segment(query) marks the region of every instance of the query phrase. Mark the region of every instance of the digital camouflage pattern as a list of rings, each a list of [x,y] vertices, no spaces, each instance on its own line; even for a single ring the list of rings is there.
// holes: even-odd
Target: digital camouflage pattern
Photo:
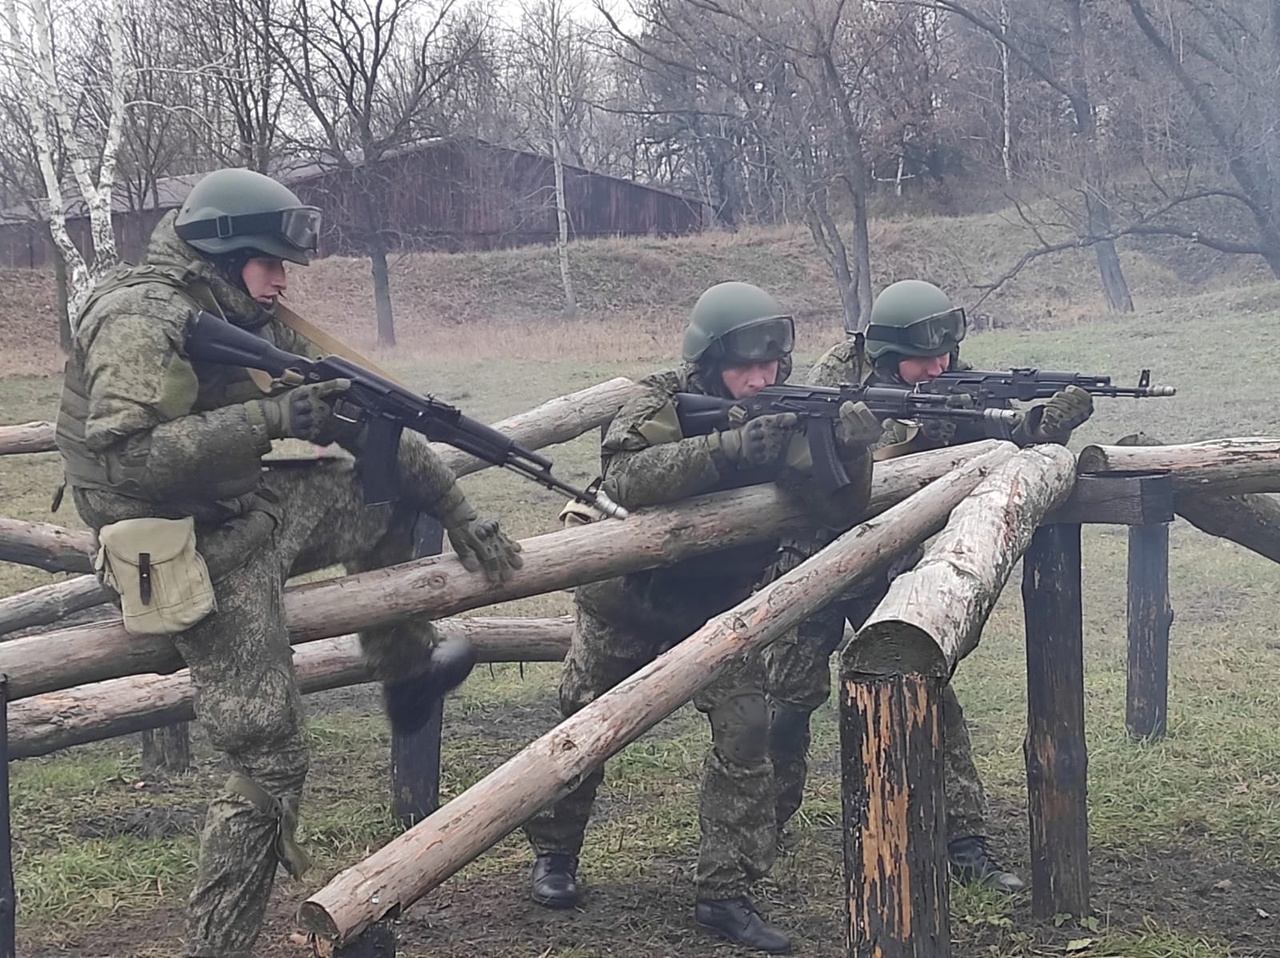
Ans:
[[[830,658],[842,641],[846,621],[858,629],[887,593],[891,575],[914,566],[922,553],[917,550],[897,562],[887,574],[856,587],[779,639],[765,652],[766,682],[771,711],[769,747],[775,780],[778,830],[800,809],[808,770],[807,758],[810,741],[810,715],[830,696]],[[969,734],[960,703],[948,684],[943,699],[945,797],[949,839],[985,833],[986,800],[983,787],[972,758]],[[853,341],[845,341],[826,351],[809,371],[808,384],[822,387],[889,381],[869,365]],[[903,423],[888,419],[880,447],[894,446],[903,452],[935,447],[934,443]],[[810,540],[789,542],[778,572],[786,572],[834,540],[831,534],[821,534]]]
[[[77,319],[56,433],[77,510],[94,531],[111,522],[144,516],[196,517],[198,548],[211,567],[217,611],[173,640],[191,671],[197,717],[234,772],[226,789],[211,802],[201,836],[198,874],[189,902],[188,956],[238,958],[252,954],[282,851],[293,852],[292,831],[307,769],[302,707],[283,615],[283,586],[288,577],[340,563],[355,572],[411,559],[413,519],[418,511],[429,511],[455,488],[454,476],[418,435],[405,434],[398,466],[405,497],[398,505],[365,508],[353,463],[343,460],[261,468],[272,443],[246,412],[245,402],[263,395],[244,369],[194,366],[179,352],[187,319],[196,303],[293,351],[314,356],[316,350],[229,283],[175,235],[172,213],[156,227],[142,270],[108,280]],[[418,619],[363,631],[361,645],[379,679],[402,679],[425,671],[438,634],[428,620]]]
[[[728,550],[665,567],[579,587],[575,592],[575,627],[560,686],[561,711],[568,716],[750,594],[777,556],[776,541]],[[733,899],[771,868],[775,853],[773,776],[766,749],[767,717],[761,661],[753,655],[729,669],[694,699],[711,724],[711,745],[704,763],[700,804],[701,840],[696,879],[699,900]],[[645,378],[640,395],[625,405],[608,430],[602,446],[604,488],[613,499],[628,508],[674,501],[689,496],[773,480],[794,492],[812,483],[784,465],[750,469],[736,468],[725,459],[715,436],[683,437],[671,398],[678,392],[724,395],[697,367],[686,366]],[[595,794],[603,778],[603,768],[586,777],[573,792],[526,824],[525,832],[537,853],[579,854]],[[843,450],[855,489],[837,502],[825,502],[822,509],[856,517],[865,508],[871,461],[864,447]]]

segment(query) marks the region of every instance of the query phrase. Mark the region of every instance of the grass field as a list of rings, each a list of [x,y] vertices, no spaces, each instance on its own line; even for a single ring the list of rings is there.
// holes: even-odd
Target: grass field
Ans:
[[[1259,958],[1280,955],[1280,776],[1276,692],[1280,666],[1275,565],[1178,522],[1172,531],[1171,584],[1175,612],[1171,656],[1169,737],[1157,743],[1132,743],[1124,732],[1126,531],[1116,527],[1088,527],[1084,539],[1086,677],[1094,915],[1032,921],[1029,900],[952,887],[952,928],[957,958],[1079,954],[1141,958]],[[427,956],[729,956],[734,950],[697,934],[691,922],[692,872],[697,836],[696,787],[706,735],[701,718],[685,708],[613,761],[582,865],[590,891],[582,910],[546,913],[526,901],[529,852],[520,836],[508,838],[410,911],[399,924],[401,954]],[[223,774],[204,746],[193,774],[156,782],[141,775],[136,740],[121,739],[11,766],[21,955],[178,955],[182,905],[194,865],[195,833],[208,792]],[[965,343],[965,357],[979,366],[1033,365],[1110,373],[1124,383],[1145,367],[1180,390],[1175,400],[1105,401],[1073,444],[1109,440],[1139,428],[1166,441],[1280,433],[1272,373],[1280,367],[1280,285],[1264,284],[1167,297],[1123,319],[1072,313],[1071,321],[978,333]],[[393,366],[409,381],[489,421],[615,375],[639,375],[676,348],[670,318],[627,331],[543,320],[523,332],[481,326],[458,351]],[[388,802],[388,736],[373,690],[366,688],[313,696],[309,733],[314,755],[303,815],[304,841],[319,865],[303,883],[280,880],[259,952],[274,957],[307,953],[291,939],[293,910],[305,894],[397,833]],[[1013,588],[999,603],[977,652],[961,665],[955,681],[973,730],[976,756],[992,803],[991,838],[1004,857],[1027,875],[1027,832],[1021,742],[1025,727],[1025,687],[1020,600]],[[830,704],[817,715],[811,791],[778,865],[758,894],[773,919],[795,935],[797,955],[840,956],[842,896],[836,714]],[[556,666],[481,668],[446,707],[445,796],[456,795],[555,722]],[[482,475],[464,481],[473,499],[520,536],[552,530],[560,499],[511,477]],[[5,515],[47,521],[58,459],[43,455],[0,460]],[[57,401],[55,376],[0,380],[5,422],[50,418]],[[588,436],[554,451],[558,473],[574,482],[594,475],[596,446]],[[567,593],[510,603],[497,614],[545,615],[569,611]],[[51,581],[38,571],[0,565],[0,594]],[[805,320],[800,345],[810,357],[837,332],[834,323]]]

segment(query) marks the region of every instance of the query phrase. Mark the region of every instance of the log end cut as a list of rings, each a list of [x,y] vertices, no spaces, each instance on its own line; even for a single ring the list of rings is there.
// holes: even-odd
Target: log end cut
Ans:
[[[917,625],[897,619],[887,619],[868,624],[847,647],[842,658],[842,674],[849,675],[855,673],[878,675],[913,673],[948,678],[951,671],[945,655],[932,635]]]

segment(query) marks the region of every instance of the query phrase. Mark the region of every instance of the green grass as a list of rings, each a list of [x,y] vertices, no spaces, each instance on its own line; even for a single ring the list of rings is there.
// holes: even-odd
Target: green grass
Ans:
[[[1158,742],[1134,743],[1124,734],[1126,532],[1116,527],[1086,527],[1084,538],[1086,709],[1096,915],[1035,922],[1025,898],[1010,900],[978,889],[952,888],[954,955],[990,958],[1073,954],[1135,958],[1199,958],[1272,954],[1280,938],[1252,909],[1274,910],[1280,854],[1280,747],[1276,743],[1275,677],[1280,673],[1280,641],[1275,634],[1275,566],[1255,555],[1177,522],[1172,532],[1171,587],[1175,616],[1171,648],[1169,736]],[[479,858],[437,894],[445,900],[427,925],[402,922],[402,953],[576,956],[639,953],[686,955],[710,953],[706,939],[685,938],[697,825],[697,787],[706,735],[702,719],[688,706],[613,761],[584,855],[584,874],[600,895],[587,928],[502,916],[485,920],[512,942],[509,950],[471,934],[461,915],[498,895],[520,895],[530,855],[518,832]],[[12,765],[15,857],[21,934],[37,947],[112,935],[113,921],[180,909],[192,872],[196,836],[189,829],[170,839],[80,837],[85,819],[111,821],[140,809],[181,808],[197,818],[221,775],[204,748],[196,773],[170,782],[146,783],[133,745],[121,739]],[[1104,400],[1073,444],[1108,441],[1139,428],[1167,441],[1280,433],[1271,375],[1280,365],[1280,321],[1280,284],[1182,297],[1129,315],[1043,329],[975,333],[965,345],[965,357],[979,366],[1035,365],[1109,373],[1127,383],[1145,366],[1180,390],[1173,400]],[[283,916],[309,891],[399,833],[388,804],[388,734],[381,717],[347,709],[318,715],[309,726],[313,763],[301,828],[318,867],[303,885],[282,881],[276,893]],[[1026,715],[1025,658],[1020,599],[1014,587],[999,602],[977,651],[961,665],[954,682],[973,729],[975,752],[993,808],[993,836],[1001,852],[1026,876],[1025,774],[1021,750]],[[829,702],[814,722],[814,779],[793,836],[761,895],[778,921],[801,937],[804,954],[840,955],[842,877],[836,712]],[[541,665],[482,667],[448,706],[441,791],[457,796],[552,722],[558,667]],[[498,361],[432,361],[395,367],[409,382],[491,420],[615,375],[637,375],[654,366],[647,361],[536,361],[511,357]],[[553,529],[561,498],[510,476],[483,474],[464,480],[472,499],[520,537]],[[56,456],[0,459],[7,515],[48,521],[47,498],[58,478]],[[0,381],[0,396],[10,422],[50,418],[57,399],[55,379]],[[557,473],[574,482],[594,476],[598,446],[589,436],[553,450]],[[545,615],[570,611],[567,593],[509,602],[498,614]],[[626,899],[658,911],[618,928],[602,902]],[[0,567],[0,592],[8,593],[50,580],[44,573]],[[659,943],[628,953],[628,936],[656,922]],[[821,345],[813,335],[803,343],[810,358]],[[143,953],[155,943],[141,938],[129,953]],[[272,934],[285,934],[288,919],[277,917]]]

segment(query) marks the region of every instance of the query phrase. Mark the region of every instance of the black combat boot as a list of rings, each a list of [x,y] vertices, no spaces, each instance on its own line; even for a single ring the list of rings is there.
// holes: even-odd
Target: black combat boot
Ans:
[[[1017,875],[1007,870],[993,855],[984,836],[975,835],[952,840],[947,847],[951,874],[960,882],[966,884],[979,883],[1004,892],[1011,893],[1021,891],[1026,885]]]
[[[711,931],[728,940],[752,949],[772,954],[787,954],[790,950],[790,941],[783,932],[767,923],[760,915],[751,901],[745,895],[734,898],[721,900],[699,900],[695,907],[695,921],[701,927]]]
[[[412,734],[420,730],[431,718],[434,703],[465,680],[476,664],[476,652],[470,642],[463,638],[445,639],[433,648],[427,669],[417,676],[383,684],[384,704],[393,732],[402,735]]]
[[[531,898],[535,903],[548,908],[569,908],[579,904],[580,894],[576,879],[578,857],[560,853],[547,853],[537,855],[533,866],[531,880]]]

